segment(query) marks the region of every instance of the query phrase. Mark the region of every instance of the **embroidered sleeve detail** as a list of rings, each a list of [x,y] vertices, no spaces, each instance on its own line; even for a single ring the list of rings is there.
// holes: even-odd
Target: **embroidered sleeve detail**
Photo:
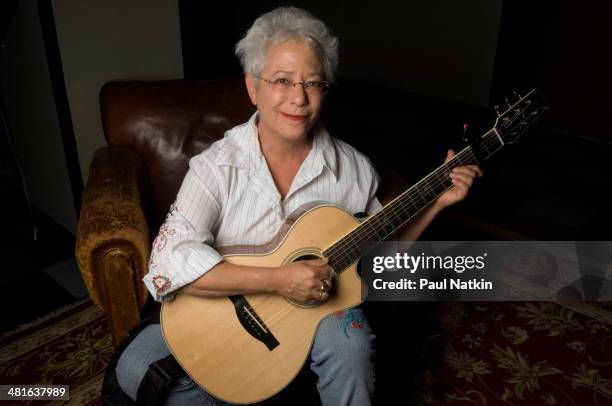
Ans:
[[[160,228],[159,233],[153,243],[153,247],[158,251],[156,252],[161,252],[167,244],[167,240],[169,235],[175,235],[175,230],[170,228],[166,222]]]
[[[155,261],[155,250],[151,250],[150,256],[148,264],[149,269],[155,268],[157,265]],[[155,241],[153,245],[154,247],[155,245]]]
[[[152,277],[152,281],[155,288],[158,294],[162,294],[168,290],[172,285],[171,281],[168,277],[160,275],[156,275]]]

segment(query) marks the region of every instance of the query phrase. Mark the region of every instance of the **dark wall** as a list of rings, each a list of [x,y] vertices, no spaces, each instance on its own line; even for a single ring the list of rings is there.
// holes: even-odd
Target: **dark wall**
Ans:
[[[612,27],[609,20],[612,15],[612,2],[588,2],[549,0],[538,1],[514,0],[505,2],[501,27],[493,90],[491,101],[500,100],[513,88],[538,87],[544,94],[551,109],[546,115],[544,124],[548,127],[572,134],[612,141],[612,133],[609,129],[608,119],[612,105],[610,98],[612,91],[612,66],[611,51]]]
[[[305,8],[325,21],[340,38],[340,56],[339,79],[356,81],[406,90],[426,95],[479,105],[488,105],[502,4],[502,0],[473,0],[460,2],[445,0],[431,2],[359,1],[340,1],[334,2],[318,0],[304,1],[292,1],[295,6]],[[254,2],[228,1],[211,3],[192,0],[182,0],[180,4],[186,77],[196,78],[221,76],[241,72],[232,51],[235,44],[244,34],[256,17],[287,2],[275,0],[266,0]]]
[[[425,5],[399,4],[386,0],[374,3],[341,1],[333,3],[316,0],[293,2],[317,14],[330,25],[341,39],[340,82],[376,84],[393,89],[484,106],[497,104],[514,89],[524,90],[537,86],[544,94],[552,110],[545,116],[544,126],[557,131],[609,141],[612,137],[607,120],[611,105],[609,98],[612,93],[612,62],[610,50],[612,3],[547,0],[538,1],[514,0],[503,2],[476,1],[464,2],[458,7],[447,1],[429,2]],[[185,78],[210,78],[240,74],[241,70],[233,52],[234,45],[257,16],[283,3],[273,0],[255,2],[231,1],[210,3],[193,0],[180,0]],[[495,60],[494,68],[487,72],[488,59]]]
[[[206,2],[194,0],[179,0],[179,5],[184,75],[185,79],[210,79],[241,74],[241,69],[238,61],[233,52],[234,46],[241,36],[245,26],[248,26],[248,17],[245,12],[236,12],[237,2],[233,0],[218,2]]]

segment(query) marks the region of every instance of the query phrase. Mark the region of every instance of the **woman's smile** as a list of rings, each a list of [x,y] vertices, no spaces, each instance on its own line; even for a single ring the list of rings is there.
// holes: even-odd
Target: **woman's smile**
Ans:
[[[281,114],[288,119],[295,122],[303,122],[305,121],[307,116],[305,115],[294,115],[286,113],[281,112],[280,114]]]

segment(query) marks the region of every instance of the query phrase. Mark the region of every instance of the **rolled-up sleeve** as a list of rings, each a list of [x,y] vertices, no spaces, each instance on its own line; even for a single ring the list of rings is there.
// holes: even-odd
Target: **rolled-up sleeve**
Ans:
[[[221,212],[220,196],[218,183],[213,173],[205,173],[207,168],[213,169],[198,157],[191,159],[189,170],[180,188],[175,202],[171,205],[170,210],[153,243],[148,271],[143,280],[156,301],[163,301],[172,299],[176,290],[198,279],[222,260],[222,256],[213,248],[214,240],[213,230],[217,227]]]

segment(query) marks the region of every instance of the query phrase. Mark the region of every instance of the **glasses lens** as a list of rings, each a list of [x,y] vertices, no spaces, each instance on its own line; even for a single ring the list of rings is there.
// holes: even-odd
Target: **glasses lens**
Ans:
[[[270,80],[263,79],[273,87],[276,91],[283,92],[287,92],[293,89],[295,85],[302,85],[306,92],[313,94],[323,94],[327,93],[330,87],[329,83],[324,81],[314,81],[303,83],[296,83],[289,79],[285,78],[278,78],[280,79]]]
[[[327,82],[319,81],[315,81],[313,82],[308,82],[306,88],[307,91],[311,93],[318,94],[326,94],[329,89],[329,85]]]
[[[285,91],[290,90],[293,86],[293,82],[290,80],[285,78],[281,78],[273,81],[271,83],[275,89],[281,91]]]

